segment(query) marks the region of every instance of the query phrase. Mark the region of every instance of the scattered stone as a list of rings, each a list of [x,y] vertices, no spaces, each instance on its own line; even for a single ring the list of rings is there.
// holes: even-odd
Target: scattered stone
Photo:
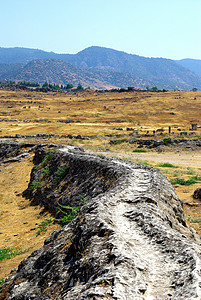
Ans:
[[[197,188],[194,192],[193,197],[195,199],[201,200],[201,188]]]

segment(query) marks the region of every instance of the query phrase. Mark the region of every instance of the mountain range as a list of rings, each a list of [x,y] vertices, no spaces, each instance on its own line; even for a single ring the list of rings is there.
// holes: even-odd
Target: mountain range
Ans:
[[[194,87],[201,91],[201,60],[185,59],[178,61],[162,58],[149,58],[107,48],[92,46],[81,51],[76,54],[59,54],[52,52],[46,52],[42,50],[25,48],[0,48],[0,80],[7,80],[20,81],[24,80],[37,82],[41,84],[46,81],[49,83],[64,84],[71,83],[75,85],[79,83],[86,87],[89,86],[95,88],[108,88],[133,86],[137,88],[142,88],[156,86],[161,89],[177,89],[190,90]]]

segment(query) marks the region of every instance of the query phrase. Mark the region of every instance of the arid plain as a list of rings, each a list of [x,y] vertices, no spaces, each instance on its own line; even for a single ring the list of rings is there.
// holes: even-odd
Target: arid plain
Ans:
[[[178,184],[174,185],[177,193],[184,204],[184,209],[187,223],[194,228],[201,234],[201,203],[192,197],[194,190],[200,186],[201,166],[201,150],[183,149],[170,145],[159,151],[155,149],[144,149],[144,152],[136,152],[136,145],[126,142],[130,139],[145,139],[184,138],[189,139],[201,137],[201,92],[187,92],[179,91],[157,92],[140,91],[124,92],[100,92],[91,90],[78,93],[44,93],[32,91],[18,91],[0,90],[0,137],[10,136],[17,141],[21,141],[49,143],[74,144],[82,146],[87,151],[129,159],[136,162],[149,165],[157,168],[171,180],[178,178],[188,180],[197,175],[198,182],[187,186]],[[8,275],[13,267],[17,267],[20,261],[42,245],[45,238],[55,229],[59,228],[59,224],[51,224],[47,230],[36,236],[38,225],[44,220],[51,218],[50,214],[35,206],[31,206],[28,200],[23,198],[21,194],[27,187],[31,170],[33,166],[31,155],[20,163],[4,164],[0,165],[0,199],[1,203],[0,218],[1,230],[0,239],[1,247],[21,247],[24,253],[10,260],[4,260],[0,262],[0,279]],[[197,130],[192,130],[192,124],[197,124]],[[117,140],[117,143],[111,143],[111,140]],[[168,133],[171,125],[171,134]],[[173,165],[168,167],[165,163]]]

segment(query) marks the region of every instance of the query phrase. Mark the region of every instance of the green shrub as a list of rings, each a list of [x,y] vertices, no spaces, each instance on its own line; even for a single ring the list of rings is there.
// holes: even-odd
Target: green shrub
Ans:
[[[163,167],[176,168],[178,168],[178,166],[176,166],[170,163],[161,163],[156,166]]]
[[[197,175],[193,176],[190,178],[197,181],[201,181],[201,176]]]
[[[197,183],[197,180],[193,179],[193,178],[186,180],[185,181],[182,177],[181,179],[179,178],[175,178],[177,179],[172,179],[171,182],[173,185],[176,184],[188,186],[193,184]]]
[[[169,146],[171,146],[169,145],[173,143],[172,142],[171,138],[168,137],[163,139],[164,145]]]
[[[113,143],[114,145],[118,145],[123,143],[127,140],[125,139],[122,139],[118,140],[114,140]]]
[[[134,149],[133,152],[136,153],[142,153],[149,152],[145,149]]]

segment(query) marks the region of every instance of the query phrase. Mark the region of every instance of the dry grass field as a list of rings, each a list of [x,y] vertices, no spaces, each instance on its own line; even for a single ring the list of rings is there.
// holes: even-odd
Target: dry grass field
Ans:
[[[188,131],[190,127],[191,122],[199,122],[200,118],[201,104],[201,92],[188,92],[172,91],[163,93],[161,92],[137,92],[115,93],[84,92],[76,94],[45,93],[21,91],[10,91],[0,90],[0,107],[1,135],[30,134],[34,135],[41,133],[65,135],[67,134],[78,135],[93,135],[116,134],[118,133],[114,128],[122,127],[121,134],[126,133],[126,127],[132,127],[140,133],[144,133],[162,128],[167,132],[169,126],[173,126],[173,131],[178,134],[178,129],[184,131]],[[75,123],[61,123],[72,119]]]
[[[171,180],[178,178],[189,180],[194,176],[201,177],[201,150],[197,151],[175,152],[170,148],[171,152],[166,151],[162,153],[151,150],[145,153],[133,153],[134,148],[133,144],[123,143],[114,146],[109,143],[112,138],[128,138],[132,131],[127,131],[127,128],[132,128],[140,134],[153,133],[153,130],[164,129],[163,133],[152,138],[163,138],[168,135],[168,127],[171,126],[173,132],[171,137],[177,137],[182,132],[187,132],[190,137],[201,137],[201,92],[184,92],[180,91],[158,92],[128,92],[124,93],[112,92],[103,93],[92,91],[75,94],[44,93],[25,91],[12,91],[0,90],[0,137],[6,136],[48,134],[60,135],[40,140],[28,137],[23,140],[52,143],[75,144],[81,145],[88,151],[101,153],[106,155],[115,156],[156,167]],[[19,247],[25,252],[11,259],[0,261],[0,280],[8,275],[13,267],[17,267],[21,260],[43,244],[44,239],[55,229],[59,226],[51,223],[44,232],[36,236],[37,229],[41,222],[51,218],[47,212],[43,212],[40,207],[31,206],[28,200],[24,199],[20,194],[26,189],[32,166],[32,157],[27,157],[20,163],[16,162],[9,165],[2,165],[0,175],[0,239],[1,247]],[[201,185],[201,180],[188,186],[178,184],[174,185],[176,191],[183,202],[187,223],[192,226],[201,234],[201,203],[192,198],[193,191]],[[79,135],[88,136],[88,139],[68,139],[66,135]],[[190,131],[192,123],[198,123],[198,131]],[[173,167],[160,166],[165,163],[171,163]]]

